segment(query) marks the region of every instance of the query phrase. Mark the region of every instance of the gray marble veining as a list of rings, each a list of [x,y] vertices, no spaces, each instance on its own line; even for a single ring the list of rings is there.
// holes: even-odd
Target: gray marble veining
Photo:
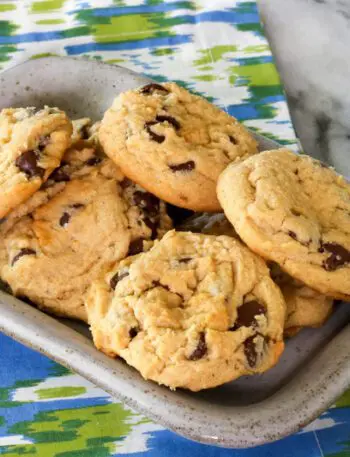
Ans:
[[[294,124],[304,151],[334,166],[345,175],[350,176],[350,0],[259,0],[260,12],[286,91]]]

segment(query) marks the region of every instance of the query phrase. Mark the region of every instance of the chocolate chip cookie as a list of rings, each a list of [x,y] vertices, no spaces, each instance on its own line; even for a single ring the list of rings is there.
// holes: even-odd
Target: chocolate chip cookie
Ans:
[[[59,165],[64,152],[70,144],[72,125],[65,113],[55,108],[47,108],[37,111],[33,108],[3,109],[0,114],[0,218],[6,216],[10,211],[29,198],[47,179],[52,170]]]
[[[129,364],[139,370],[143,377],[168,386],[173,389],[181,387],[195,391],[216,386],[244,375],[263,372],[275,364],[283,350],[283,327],[285,316],[285,304],[280,290],[271,279],[265,263],[235,239],[224,236],[217,237],[187,232],[170,231],[147,252],[136,257],[125,259],[102,280],[94,282],[86,300],[86,307],[95,345],[110,356],[120,356]]]
[[[57,193],[61,191],[67,182],[75,178],[91,172],[91,167],[100,163],[105,156],[99,146],[95,132],[97,123],[93,124],[89,118],[84,118],[72,121],[73,130],[71,147],[66,150],[62,161],[59,167],[55,169],[37,191],[23,203],[19,205],[4,217],[0,221],[0,236],[2,236],[22,217],[31,213],[38,207],[46,203]],[[119,172],[120,180],[124,179],[123,175]]]
[[[332,313],[334,300],[306,286],[301,282],[290,277],[287,273],[283,272],[277,264],[273,263],[269,265],[271,273],[271,277],[280,288],[285,299],[287,308],[285,325],[284,326],[284,335],[288,337],[293,336],[303,328],[308,327],[319,327],[323,325]]]
[[[304,327],[319,327],[324,324],[332,312],[333,306],[333,299],[326,296],[308,287],[300,281],[294,279],[286,273],[282,271],[278,265],[272,262],[268,266],[270,270],[272,279],[280,288],[286,303],[286,319],[284,327],[284,336],[292,336]],[[231,236],[239,239],[237,234],[224,214],[220,213],[215,214],[203,213],[188,218],[177,230],[186,230],[198,233],[203,233],[215,235],[222,235]]]
[[[250,158],[239,164],[232,164],[221,174],[218,185],[218,196],[226,215],[243,241],[254,251],[266,259],[274,261],[293,277],[321,293],[335,298],[350,299],[350,185],[346,180],[324,164],[305,155],[297,155],[285,149],[268,151]]]
[[[110,269],[114,263],[128,255],[142,251],[144,241],[161,235],[171,226],[170,221],[165,212],[165,204],[152,195],[125,179],[119,170],[110,159],[98,156],[93,148],[84,148],[80,151],[74,148],[67,151],[61,166],[55,170],[40,191],[41,205],[36,206],[32,198],[29,202],[31,206],[22,205],[22,217],[18,217],[6,231],[3,239],[7,255],[7,261],[1,272],[1,278],[9,284],[15,295],[28,298],[41,308],[55,314],[85,320],[84,295],[92,280]]]
[[[99,132],[99,138],[107,155],[116,162],[127,176],[160,198],[177,206],[197,211],[220,211],[220,206],[215,192],[218,176],[229,163],[258,152],[256,141],[239,122],[204,99],[193,94],[173,83],[156,84],[152,83],[139,89],[123,93],[116,98],[112,106],[105,114]]]
[[[284,335],[290,337],[294,335],[303,328],[309,327],[316,328],[321,326],[325,323],[332,313],[334,300],[331,298],[317,292],[299,282],[298,285],[294,283],[287,285],[280,286],[287,306],[287,315],[284,330]]]

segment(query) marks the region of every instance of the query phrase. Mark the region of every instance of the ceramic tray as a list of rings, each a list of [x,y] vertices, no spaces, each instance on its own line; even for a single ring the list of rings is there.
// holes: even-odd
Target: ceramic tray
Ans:
[[[76,323],[55,319],[0,291],[0,330],[19,341],[41,352],[85,377],[117,398],[161,424],[184,436],[200,442],[235,448],[255,446],[281,438],[296,431],[311,421],[332,404],[336,397],[342,394],[350,384],[350,306],[346,304],[338,305],[334,314],[325,326],[317,330],[305,330],[287,343],[287,347],[278,365],[273,369],[262,375],[243,378],[220,387],[198,393],[192,393],[180,390],[173,392],[154,383],[144,381],[136,371],[121,361],[108,358],[94,348],[87,327]],[[122,68],[91,61],[62,58],[45,58],[24,63],[0,75],[0,107],[39,106],[46,104],[60,107],[74,117],[88,116],[98,120],[117,93],[143,84],[148,81],[143,77]],[[261,150],[278,146],[274,142],[259,137]]]

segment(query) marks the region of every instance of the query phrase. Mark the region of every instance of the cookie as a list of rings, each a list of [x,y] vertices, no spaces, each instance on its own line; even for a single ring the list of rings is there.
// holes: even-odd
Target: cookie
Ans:
[[[218,196],[226,215],[243,241],[254,251],[266,259],[276,262],[290,275],[321,293],[336,298],[350,299],[350,185],[333,170],[316,160],[304,155],[297,155],[285,149],[268,151],[250,158],[239,164],[232,164],[221,174],[218,185]]]
[[[174,205],[192,210],[213,212],[221,210],[215,191],[217,180],[220,174],[229,163],[257,153],[257,142],[237,120],[199,96],[193,94],[173,83],[155,84],[151,83],[139,89],[126,92],[119,95],[105,114],[99,130],[99,138],[107,155],[116,162],[127,176],[161,199]]]
[[[293,284],[281,286],[281,290],[287,305],[287,315],[284,330],[284,336],[293,336],[295,333],[303,328],[309,327],[316,328],[323,325],[331,315],[333,308],[333,299],[317,292],[299,282],[299,285]]]
[[[287,273],[283,272],[277,264],[271,263],[269,266],[272,278],[280,288],[285,300],[287,309],[286,315],[286,319],[284,327],[284,334],[287,338],[293,336],[303,328],[308,327],[316,328],[321,326],[325,323],[332,313],[334,300],[306,286],[301,282],[290,277]]]
[[[47,179],[52,170],[59,165],[64,152],[69,147],[72,130],[71,122],[64,113],[56,108],[47,108],[37,111],[33,108],[3,109],[0,114],[0,218],[5,217],[8,213],[30,197]]]
[[[147,252],[123,261],[102,280],[94,282],[87,297],[86,305],[95,345],[110,356],[120,356],[139,371],[145,379],[150,379],[173,389],[180,387],[195,391],[216,386],[248,374],[260,373],[272,367],[277,361],[283,350],[283,326],[285,315],[285,305],[281,292],[271,279],[265,263],[235,239],[223,236],[217,237],[187,232],[170,231]]]
[[[119,170],[110,159],[97,156],[93,148],[83,148],[82,150],[72,149],[65,154],[62,166],[54,171],[39,193],[43,203],[32,211],[26,205],[22,206],[22,213],[27,215],[19,218],[5,233],[3,240],[7,254],[7,261],[1,271],[1,278],[9,284],[14,294],[29,299],[39,307],[51,313],[58,315],[85,320],[84,295],[91,282],[101,274],[108,271],[116,261],[142,250],[144,241],[162,235],[171,225],[165,211],[165,204],[152,195],[125,179]]]
[[[333,306],[333,299],[326,296],[308,287],[301,282],[292,278],[286,273],[275,263],[270,263],[269,265],[271,276],[274,281],[280,288],[286,303],[286,319],[284,327],[284,335],[291,337],[304,327],[319,327],[324,324],[332,312]],[[207,213],[203,213],[189,218],[179,227],[179,230],[186,230],[199,233],[203,233],[215,235],[225,235],[239,238],[228,219],[221,213],[213,214]]]
[[[98,123],[93,124],[89,118],[84,118],[72,121],[73,133],[71,138],[72,146],[65,151],[60,167],[56,168],[36,192],[23,203],[18,206],[0,220],[0,236],[2,236],[22,217],[31,213],[40,206],[46,203],[57,193],[61,191],[67,182],[79,176],[90,173],[91,169],[90,167],[99,163],[102,159],[106,157],[99,146],[97,139],[95,130]],[[120,179],[124,179],[123,175],[119,173]]]

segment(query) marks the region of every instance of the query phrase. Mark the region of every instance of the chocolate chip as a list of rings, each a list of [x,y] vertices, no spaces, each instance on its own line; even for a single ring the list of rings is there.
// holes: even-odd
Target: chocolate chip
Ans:
[[[172,220],[175,226],[182,223],[183,221],[194,214],[194,211],[193,211],[178,207],[174,205],[167,203],[166,206],[167,213]]]
[[[195,162],[191,160],[191,161],[186,162],[181,164],[175,165],[169,165],[169,167],[173,172],[184,171],[184,172],[191,171],[195,168]]]
[[[255,325],[256,321],[255,316],[265,314],[266,310],[264,306],[255,300],[251,300],[251,301],[243,303],[237,310],[237,318],[233,327],[230,328],[231,331],[237,330],[239,328],[243,326],[249,327]]]
[[[93,166],[98,164],[102,162],[102,158],[100,157],[94,156],[90,158],[84,163],[89,166]]]
[[[133,195],[133,199],[135,204],[145,211],[150,217],[154,217],[159,215],[159,213],[160,203],[158,198],[152,194],[148,192],[136,191]]]
[[[131,339],[135,338],[139,332],[140,331],[138,327],[132,327],[129,331],[129,335]]]
[[[295,232],[292,231],[288,231],[288,235],[295,240],[297,240],[297,236]]]
[[[70,181],[70,177],[69,176],[64,170],[62,167],[58,167],[60,168],[55,169],[48,179],[50,179],[56,182],[66,182]]]
[[[231,143],[235,145],[239,144],[238,143],[237,140],[233,137],[234,136],[228,135],[228,137]]]
[[[131,256],[138,254],[143,251],[143,243],[144,239],[142,238],[137,238],[131,242],[129,246],[128,255]]]
[[[13,266],[22,256],[31,255],[35,255],[36,253],[37,252],[30,248],[22,248],[19,252],[12,260],[11,266]]]
[[[70,219],[71,216],[66,212],[64,212],[61,217],[59,221],[59,223],[61,227],[65,227],[68,223]]]
[[[146,122],[144,126],[147,132],[153,141],[158,142],[156,143],[161,143],[165,141],[165,136],[163,135],[159,135],[152,131],[151,128],[152,126],[157,124],[159,122],[153,121],[149,121],[151,122]]]
[[[193,258],[187,257],[183,258],[178,260],[180,264],[181,263],[185,263],[185,264],[189,263],[192,259]]]
[[[140,93],[145,94],[152,94],[156,91],[164,92],[165,93],[169,93],[169,90],[159,84],[155,83],[151,83],[146,85],[140,89]]]
[[[167,122],[172,125],[175,129],[175,130],[179,130],[181,126],[180,127],[180,123],[173,117],[168,115],[157,115],[156,118],[156,120],[158,123]]]
[[[164,115],[157,115],[155,121],[152,121],[146,122],[144,126],[147,132],[150,136],[152,140],[156,141],[157,143],[161,143],[165,141],[165,137],[164,135],[160,135],[156,133],[151,130],[151,127],[159,123],[166,122],[167,122],[173,126],[176,130],[180,129],[180,125],[178,121],[174,118],[172,116]]]
[[[128,178],[124,178],[119,184],[122,189],[126,189],[126,188],[131,186],[133,184],[131,180]]]
[[[322,242],[318,251],[322,253],[327,252],[332,253],[327,259],[323,261],[323,266],[326,271],[334,271],[338,268],[350,262],[350,253],[347,249],[335,242],[328,242],[324,243]]]
[[[38,157],[35,151],[30,150],[24,152],[16,159],[15,163],[18,168],[29,178],[39,176],[41,179],[44,175],[46,171],[42,168],[37,165]]]
[[[205,333],[200,331],[199,335],[199,339],[196,348],[188,358],[188,360],[195,361],[200,359],[204,357],[204,356],[207,352],[207,347],[205,339]]]
[[[50,143],[50,135],[44,135],[46,136],[41,136],[39,139],[38,145],[37,147],[40,152],[44,150],[46,146]]]
[[[152,233],[150,238],[155,239],[157,236],[157,231],[159,224],[159,211],[160,203],[158,198],[148,192],[136,191],[133,195],[134,204],[136,204],[143,212],[145,216],[143,220],[146,225],[150,228]]]
[[[77,209],[85,207],[85,205],[81,203],[75,203],[69,206],[72,208]]]
[[[244,352],[250,367],[254,367],[256,363],[257,359],[257,355],[256,348],[254,342],[254,340],[255,336],[250,336],[244,343]]]
[[[4,223],[7,219],[4,217],[2,218],[0,218],[0,225]]]
[[[125,272],[121,273],[117,272],[110,280],[110,287],[114,290],[119,281],[121,281],[121,280],[129,275],[129,272]]]

